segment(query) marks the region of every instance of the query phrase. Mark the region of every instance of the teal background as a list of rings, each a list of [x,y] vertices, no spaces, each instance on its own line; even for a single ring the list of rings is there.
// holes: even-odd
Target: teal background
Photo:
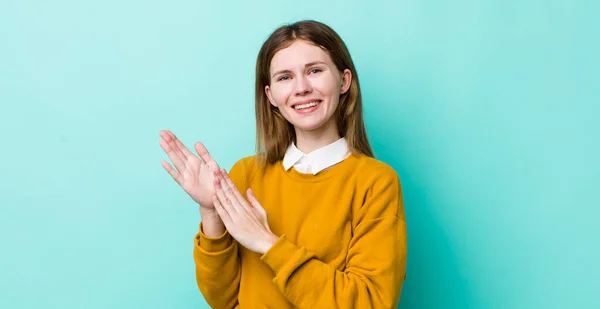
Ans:
[[[0,308],[208,308],[195,284],[191,244],[200,219],[197,207],[159,165],[166,157],[159,145],[159,129],[171,129],[189,146],[200,139],[225,168],[254,151],[254,68],[257,51],[270,32],[283,23],[309,18],[326,22],[341,34],[352,54],[363,88],[366,126],[377,157],[393,166],[401,176],[409,234],[408,274],[399,308],[599,308],[600,261],[597,188],[600,184],[599,63],[597,2],[571,1],[250,1],[33,1],[2,1],[0,7],[0,128],[2,135],[0,158]]]

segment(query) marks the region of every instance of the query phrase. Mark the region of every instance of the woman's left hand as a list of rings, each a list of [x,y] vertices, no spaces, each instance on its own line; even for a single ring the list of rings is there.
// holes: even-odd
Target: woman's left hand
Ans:
[[[214,185],[216,194],[213,198],[215,208],[230,235],[246,248],[252,251],[262,254],[268,251],[279,238],[272,233],[268,225],[267,216],[266,212],[249,189],[246,191],[248,202],[241,194],[223,168],[214,171]]]

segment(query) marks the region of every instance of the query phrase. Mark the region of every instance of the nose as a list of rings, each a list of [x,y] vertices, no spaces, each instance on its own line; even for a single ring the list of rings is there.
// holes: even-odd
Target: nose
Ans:
[[[304,95],[308,93],[312,92],[312,87],[310,83],[310,82],[306,76],[302,75],[296,79],[296,95]]]

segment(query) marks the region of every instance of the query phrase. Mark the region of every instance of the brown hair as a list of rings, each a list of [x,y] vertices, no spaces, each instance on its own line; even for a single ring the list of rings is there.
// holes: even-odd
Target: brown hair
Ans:
[[[305,20],[278,27],[267,39],[262,46],[257,57],[256,70],[255,108],[256,116],[256,149],[258,162],[271,164],[283,159],[286,149],[295,139],[295,131],[293,125],[286,120],[280,112],[278,108],[270,104],[265,92],[265,86],[270,85],[270,64],[273,57],[278,51],[287,47],[297,40],[303,40],[311,43],[321,48],[328,53],[336,67],[341,72],[348,68],[352,75],[350,89],[340,96],[338,107],[334,115],[337,125],[339,135],[346,138],[349,148],[354,155],[362,154],[373,157],[373,152],[370,146],[363,121],[362,108],[362,101],[358,76],[349,52],[344,42],[334,30],[325,24],[311,20]]]

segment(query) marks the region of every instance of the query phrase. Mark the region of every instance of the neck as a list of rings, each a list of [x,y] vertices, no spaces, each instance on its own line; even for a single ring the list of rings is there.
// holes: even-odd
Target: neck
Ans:
[[[309,153],[315,150],[330,144],[336,141],[341,138],[338,133],[337,126],[332,116],[331,121],[320,127],[314,130],[308,131],[302,130],[297,128],[295,129],[296,137],[296,142],[295,144],[298,149],[305,153]]]

